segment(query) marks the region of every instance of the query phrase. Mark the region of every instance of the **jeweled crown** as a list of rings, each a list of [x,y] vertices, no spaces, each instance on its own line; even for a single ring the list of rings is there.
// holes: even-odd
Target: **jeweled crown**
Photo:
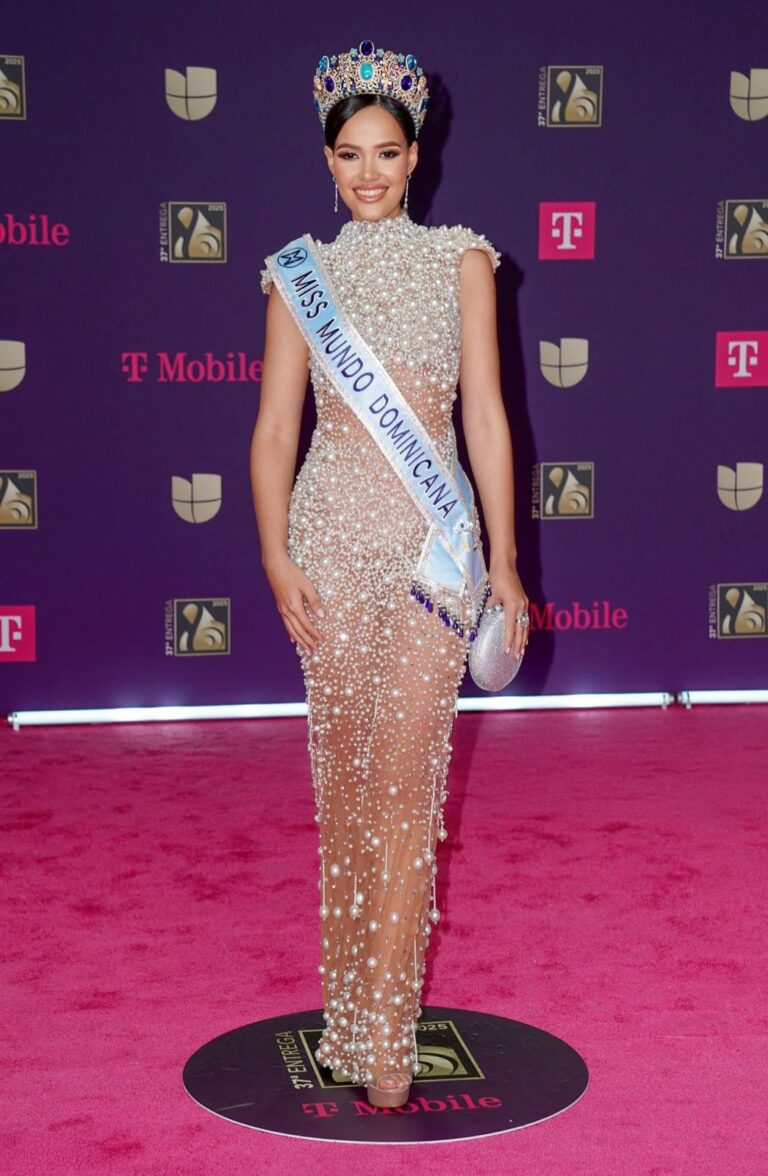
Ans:
[[[378,48],[369,40],[363,40],[358,47],[335,55],[321,57],[315,72],[313,83],[315,108],[324,127],[329,110],[340,100],[354,94],[385,94],[399,101],[411,113],[417,137],[423,123],[429,98],[426,77],[415,56]]]

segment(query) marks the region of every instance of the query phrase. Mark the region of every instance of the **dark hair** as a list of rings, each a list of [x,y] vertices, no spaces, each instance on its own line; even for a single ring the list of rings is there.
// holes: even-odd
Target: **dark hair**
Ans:
[[[410,113],[402,103],[388,95],[383,94],[360,94],[350,95],[336,103],[330,110],[326,119],[324,130],[326,145],[332,148],[344,124],[362,108],[372,105],[382,106],[396,119],[402,130],[409,146],[413,143],[416,137],[414,121]]]

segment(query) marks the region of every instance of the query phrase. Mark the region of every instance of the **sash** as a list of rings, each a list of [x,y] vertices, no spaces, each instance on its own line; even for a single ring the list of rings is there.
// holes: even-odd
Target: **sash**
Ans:
[[[441,459],[427,430],[382,364],[338,305],[331,280],[317,253],[312,237],[306,233],[266,259],[267,269],[311,351],[343,400],[365,427],[400,478],[428,525],[427,534],[412,576],[411,595],[431,612],[437,603],[439,617],[462,637],[466,625],[472,641],[490,589],[481,543],[472,487],[457,458],[454,438],[450,468]]]

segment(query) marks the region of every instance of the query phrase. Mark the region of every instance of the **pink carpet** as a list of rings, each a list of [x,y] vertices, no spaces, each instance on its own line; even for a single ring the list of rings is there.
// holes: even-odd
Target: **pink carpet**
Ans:
[[[246,1173],[514,1173],[518,1176],[757,1176],[768,1171],[764,1110],[768,1099],[766,973],[766,708],[745,707],[458,716],[437,895],[444,917],[433,937],[424,1003],[471,1007],[531,1023],[563,1038],[582,1054],[591,1072],[589,1091],[571,1110],[536,1126],[486,1139],[420,1147],[366,1147],[282,1138],[230,1124],[197,1107],[181,1086],[181,1071],[188,1056],[210,1038],[249,1021],[319,1005],[315,829],[303,719],[114,727],[0,731],[3,845],[2,1176],[239,1176]]]

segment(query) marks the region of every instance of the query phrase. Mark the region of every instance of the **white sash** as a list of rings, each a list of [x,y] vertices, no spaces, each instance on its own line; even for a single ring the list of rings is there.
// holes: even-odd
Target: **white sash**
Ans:
[[[441,460],[425,427],[376,356],[339,307],[330,278],[320,260],[312,237],[307,233],[266,259],[269,272],[315,357],[342,398],[367,429],[400,478],[428,524],[427,535],[412,576],[411,595],[431,612],[437,603],[439,617],[462,637],[467,624],[469,641],[474,639],[482,608],[490,592],[471,484],[458,461],[454,444],[451,470]]]

